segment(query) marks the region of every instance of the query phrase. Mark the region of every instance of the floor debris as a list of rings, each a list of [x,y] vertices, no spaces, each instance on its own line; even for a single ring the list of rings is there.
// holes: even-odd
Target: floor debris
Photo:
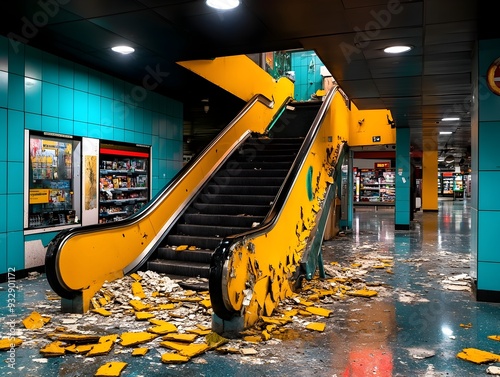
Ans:
[[[478,364],[493,362],[500,362],[500,355],[485,351],[474,348],[466,348],[457,354],[457,357],[460,359],[472,362]]]

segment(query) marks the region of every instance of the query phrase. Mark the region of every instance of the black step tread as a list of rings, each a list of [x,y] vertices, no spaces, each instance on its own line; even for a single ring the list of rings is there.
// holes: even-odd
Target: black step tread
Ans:
[[[156,259],[147,262],[148,268],[154,271],[167,274],[174,274],[178,276],[189,276],[194,277],[198,276],[208,278],[210,270],[210,264],[204,263],[191,262],[177,261],[172,261],[160,259]]]
[[[191,250],[187,250],[177,251],[171,247],[165,246],[167,247],[159,247],[157,250],[157,258],[160,259],[175,260],[179,260],[193,262],[206,263],[210,263],[213,250],[203,249]]]
[[[207,225],[181,224],[177,224],[174,234],[179,235],[203,236],[208,237],[214,236],[218,238],[236,234],[242,233],[248,230],[248,227],[237,227],[227,226],[227,227]]]
[[[207,225],[230,226],[250,227],[255,222],[259,223],[264,220],[264,216],[240,216],[236,215],[216,214],[186,214],[179,220],[188,224]]]
[[[199,195],[197,202],[201,203],[220,204],[236,204],[259,205],[270,205],[270,203],[274,201],[275,197],[274,195],[261,195],[249,192],[247,194],[243,194],[239,195],[235,194],[231,195],[225,195],[203,194]],[[258,192],[257,190],[254,191]]]
[[[265,185],[275,186],[279,185],[280,187],[283,182],[283,177],[264,177],[256,179],[255,177],[225,177],[221,184],[232,185],[247,185],[258,186]]]
[[[271,168],[273,169],[266,168],[274,165],[269,163],[269,166],[264,167],[260,166],[256,166],[251,168],[247,167],[239,167],[234,168],[222,169],[215,175],[214,179],[217,180],[218,177],[285,177],[290,169],[279,169]]]
[[[219,237],[193,236],[185,235],[169,234],[167,237],[167,244],[172,245],[178,246],[183,245],[193,246],[197,247],[201,249],[207,249],[214,250],[220,244],[223,239],[222,237],[218,238]]]
[[[204,194],[219,195],[245,195],[258,193],[261,195],[272,196],[276,196],[280,188],[280,185],[266,186],[257,185],[247,186],[224,185],[210,184],[203,191]]]
[[[241,215],[253,215],[262,216],[266,215],[270,208],[270,205],[256,205],[234,204],[221,204],[199,203],[194,203],[193,209],[197,210],[201,213],[212,214]]]

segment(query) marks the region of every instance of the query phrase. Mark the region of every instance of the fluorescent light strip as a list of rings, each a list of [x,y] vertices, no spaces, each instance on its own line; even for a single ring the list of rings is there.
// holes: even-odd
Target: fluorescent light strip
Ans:
[[[452,131],[440,131],[439,133],[442,135],[447,135],[452,134]]]
[[[236,8],[240,4],[239,0],[206,0],[206,4],[211,7],[216,9],[223,10],[228,10]]]
[[[441,119],[443,120],[441,121],[457,121],[461,119],[458,117],[446,117]]]
[[[396,54],[403,53],[411,50],[412,48],[411,46],[405,45],[398,45],[396,46],[390,46],[385,48],[384,51],[385,53]]]
[[[126,55],[134,52],[135,50],[135,49],[129,46],[122,45],[120,46],[115,46],[111,48],[113,51],[118,53]]]

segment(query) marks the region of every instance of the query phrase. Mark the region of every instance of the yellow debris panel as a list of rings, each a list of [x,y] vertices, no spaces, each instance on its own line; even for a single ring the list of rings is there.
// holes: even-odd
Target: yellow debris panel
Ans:
[[[315,322],[311,323],[310,322],[307,326],[306,324],[306,329],[315,331],[322,332],[325,330],[326,324],[322,322]]]
[[[202,336],[210,334],[212,331],[210,329],[206,330],[198,329],[200,328],[196,328],[194,329],[186,329],[185,331],[188,333],[196,334],[197,335]]]
[[[130,300],[129,303],[136,311],[145,311],[150,309],[150,305],[145,304],[142,302],[138,300]]]
[[[193,334],[185,334],[172,333],[165,335],[162,339],[166,341],[175,341],[187,343],[191,343],[195,341],[198,336],[199,335]]]
[[[44,319],[38,312],[34,311],[29,315],[29,316],[22,320],[22,322],[26,329],[32,330],[41,328],[45,325],[46,321]]]
[[[160,304],[158,307],[159,310],[171,310],[176,308],[176,305],[174,303],[171,303],[167,304]]]
[[[136,320],[140,320],[138,321],[144,320],[148,320],[153,318],[156,316],[152,313],[139,311],[140,312],[135,312],[135,314]]]
[[[41,353],[46,357],[56,356],[60,356],[64,355],[66,351],[64,347],[62,346],[63,342],[59,341],[55,341],[55,342],[50,343],[41,349],[40,348],[40,353]]]
[[[138,282],[142,280],[142,278],[139,274],[135,273],[131,273],[133,274],[130,274],[130,278],[131,276],[135,281],[139,281]]]
[[[13,347],[17,347],[21,345],[22,344],[22,340],[18,338],[3,338],[5,339],[0,339],[0,351],[4,351],[9,350]]]
[[[500,362],[500,355],[481,350],[474,348],[466,348],[457,354],[457,358],[468,361],[478,364],[493,362]]]
[[[103,355],[107,355],[111,350],[114,344],[115,343],[111,341],[107,341],[105,342],[99,343],[95,345],[92,348],[86,355],[88,357]]]
[[[49,333],[48,336],[51,340],[56,340],[68,343],[85,344],[93,344],[98,342],[101,337],[97,335],[77,334],[54,333]]]
[[[156,338],[158,336],[155,334],[153,334],[149,332],[125,332],[127,333],[122,333],[120,337],[122,341],[121,340],[121,345],[124,346],[133,346],[139,344],[148,342]]]
[[[177,353],[172,353],[166,352],[161,356],[162,363],[168,364],[172,363],[173,364],[184,363],[189,361],[190,359],[189,357],[183,356]]]
[[[362,289],[358,290],[353,290],[346,292],[346,294],[352,296],[369,298],[377,295],[378,293],[377,291],[365,289]]]
[[[316,307],[310,306],[312,307],[307,307],[306,310],[307,311],[315,315],[324,316],[324,317],[328,317],[330,316],[332,311],[330,310],[318,307]]]
[[[149,348],[148,348],[142,347],[144,348],[135,348],[132,352],[132,356],[144,356],[149,350]]]
[[[112,312],[109,311],[101,307],[101,308],[94,309],[90,310],[93,312],[101,315],[107,317],[112,315]]]
[[[138,297],[138,298],[142,299],[146,297],[142,286],[140,282],[136,281],[131,284],[132,293],[134,297]]]
[[[209,299],[203,299],[200,303],[201,305],[208,309],[212,307],[211,300]]]
[[[91,350],[94,346],[94,344],[86,344],[82,345],[72,345],[65,348],[66,351],[71,353],[78,354],[85,354]]]
[[[97,377],[118,377],[120,376],[122,372],[128,364],[124,362],[113,361],[105,364],[100,367],[99,368],[94,376]]]
[[[116,342],[117,338],[118,340],[118,335],[116,334],[113,334],[109,335],[101,336],[99,339],[99,343],[110,342]]]
[[[152,322],[151,323],[157,325],[155,326],[150,328],[146,331],[160,335],[163,335],[175,332],[177,332],[177,327],[173,324],[162,320],[152,319],[148,321]]]
[[[164,341],[160,343],[161,346],[177,351],[180,355],[188,357],[193,357],[203,353],[209,349],[208,345],[203,343],[199,344],[187,344],[179,342]]]

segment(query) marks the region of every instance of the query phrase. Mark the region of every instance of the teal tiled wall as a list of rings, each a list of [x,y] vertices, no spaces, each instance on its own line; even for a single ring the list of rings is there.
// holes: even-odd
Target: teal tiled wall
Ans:
[[[396,198],[395,201],[395,221],[396,229],[401,228],[409,228],[410,222],[410,183],[410,128],[396,128],[396,164],[395,187]]]
[[[500,217],[500,207],[496,188],[500,179],[500,159],[498,155],[498,144],[500,120],[500,114],[498,110],[500,106],[500,97],[492,93],[486,86],[486,77],[487,71],[492,62],[500,56],[500,39],[491,39],[479,41],[477,55],[477,73],[475,90],[478,97],[477,108],[473,108],[477,117],[477,122],[472,121],[472,139],[478,144],[473,146],[473,157],[476,156],[477,162],[475,175],[473,175],[473,187],[477,192],[477,199],[472,201],[472,234],[477,234],[477,238],[472,239],[471,247],[474,273],[477,273],[477,290],[500,292],[500,281],[498,277],[500,273],[500,250],[498,246],[497,230]]]
[[[301,51],[291,53],[291,67],[295,74],[295,89],[294,96],[296,101],[306,101],[311,99],[311,95],[315,93],[317,90],[322,88],[322,77],[320,73],[320,67],[324,65],[314,51]]]
[[[136,88],[132,84],[39,50],[27,45],[18,45],[15,50],[8,39],[0,36],[0,172],[0,259],[0,274],[5,273],[10,266],[20,270],[24,268],[24,244],[26,237],[37,237],[37,235],[24,236],[23,230],[24,181],[24,162],[26,155],[24,148],[24,130],[46,131],[82,137],[98,138],[102,140],[152,145],[152,170],[151,183],[153,196],[170,181],[182,166],[183,108],[182,103],[153,92],[141,90],[144,95],[139,99],[131,95]]]

